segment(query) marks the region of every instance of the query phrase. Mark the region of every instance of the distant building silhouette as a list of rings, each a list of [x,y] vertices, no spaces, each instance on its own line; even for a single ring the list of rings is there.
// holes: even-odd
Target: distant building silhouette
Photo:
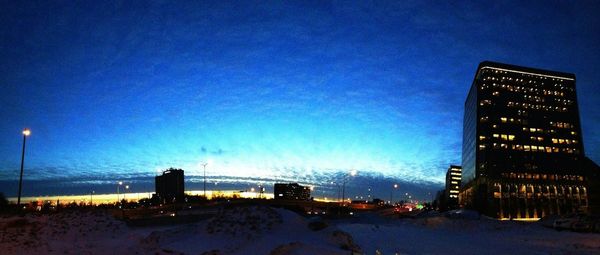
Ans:
[[[451,165],[448,169],[446,175],[446,186],[444,194],[445,196],[445,203],[446,201],[445,207],[449,209],[455,209],[458,205],[458,197],[460,189],[461,176],[462,171],[460,166]]]
[[[498,218],[538,218],[552,214],[563,214],[587,209],[588,205],[587,185],[582,168],[582,161],[584,153],[575,84],[575,75],[566,73],[529,68],[491,62],[482,62],[479,66],[465,103],[464,113],[462,157],[462,184],[459,200],[464,206],[476,209],[487,215]]]
[[[185,197],[184,190],[185,190],[184,183],[184,170],[171,168],[162,173],[162,175],[155,177],[155,186],[156,198],[162,203],[166,203],[183,202]]]
[[[446,202],[447,199],[445,193],[446,195],[445,189],[444,189],[436,192],[435,199],[433,202],[433,207],[440,211],[447,211]]]
[[[291,200],[310,200],[310,188],[306,186],[302,186],[296,183],[276,183],[274,186],[274,199]]]
[[[583,164],[584,170],[586,174],[587,180],[588,185],[586,186],[589,188],[588,192],[588,196],[590,212],[594,214],[600,214],[600,166],[586,156],[583,160]]]

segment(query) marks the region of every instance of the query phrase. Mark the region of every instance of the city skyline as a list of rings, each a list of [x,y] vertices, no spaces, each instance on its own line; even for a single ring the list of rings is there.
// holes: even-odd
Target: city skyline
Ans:
[[[24,184],[53,182],[52,187],[37,188],[36,192],[67,194],[100,186],[113,188],[117,180],[139,182],[138,187],[151,187],[154,175],[170,167],[184,169],[192,182],[202,185],[202,164],[209,161],[208,174],[214,182],[245,185],[249,183],[291,181],[330,188],[328,184],[353,169],[359,173],[349,187],[356,193],[370,187],[390,187],[398,182],[405,191],[426,194],[442,188],[448,165],[460,165],[461,155],[463,106],[477,65],[485,60],[573,73],[577,76],[577,91],[586,156],[600,162],[599,131],[593,128],[599,124],[597,74],[600,18],[595,15],[600,8],[585,3],[549,4],[532,3],[515,12],[511,3],[455,5],[423,2],[415,3],[346,4],[242,3],[152,3],[92,3],[10,3],[1,11],[0,48],[3,52],[0,65],[5,74],[0,77],[1,94],[0,155],[0,184],[8,189],[0,190],[10,197],[16,192],[22,128],[30,128],[25,167]],[[380,197],[385,198],[390,189],[382,188]],[[507,13],[506,17],[492,17],[492,13]],[[32,189],[25,186],[24,195],[32,195]]]

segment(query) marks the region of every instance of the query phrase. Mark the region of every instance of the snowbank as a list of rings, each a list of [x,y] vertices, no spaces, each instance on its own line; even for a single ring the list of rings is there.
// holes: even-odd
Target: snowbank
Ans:
[[[45,215],[29,215],[25,217],[0,218],[0,254],[15,254],[172,254],[347,254],[351,251],[360,251],[360,247],[355,244],[351,236],[331,226],[315,231],[311,230],[306,219],[294,212],[262,206],[248,206],[220,210],[215,217],[200,222],[181,225],[142,227],[130,227],[103,211],[85,212],[74,211]]]
[[[383,224],[339,224],[338,228],[350,234],[366,254],[373,254],[377,251],[388,254],[512,254],[600,254],[600,234],[586,233],[561,232],[546,228],[537,223],[498,221],[482,217],[476,220],[472,217],[458,218],[450,218],[443,216],[436,216],[416,219],[404,219]]]

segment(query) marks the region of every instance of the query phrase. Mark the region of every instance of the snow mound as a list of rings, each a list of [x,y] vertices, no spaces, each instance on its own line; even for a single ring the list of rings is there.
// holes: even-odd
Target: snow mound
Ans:
[[[461,209],[457,209],[459,210],[452,210],[445,213],[446,217],[456,219],[463,219],[476,220],[480,219],[480,215],[479,212],[471,210]]]
[[[96,248],[107,246],[101,241],[113,242],[126,233],[127,227],[124,223],[115,219],[106,211],[68,211],[51,214],[30,214],[23,217],[14,216],[14,217],[0,219],[0,249],[3,254],[39,254],[58,253],[80,251],[79,253],[88,253]]]
[[[308,254],[315,255],[336,255],[349,254],[345,251],[325,250],[322,248],[312,244],[308,244],[300,242],[290,242],[292,243],[282,245],[276,248],[269,253],[269,255],[304,255]]]
[[[253,207],[238,207],[222,210],[207,224],[206,229],[207,233],[222,233],[235,236],[236,235],[244,235],[251,238],[271,230],[274,226],[282,223],[281,215],[273,209],[269,207],[251,206]]]
[[[353,252],[361,252],[353,237],[324,220],[322,228],[316,231],[309,228],[310,221],[298,214],[288,210],[257,205],[226,208],[222,209],[213,218],[193,223],[142,227],[131,227],[116,219],[107,211],[102,210],[84,211],[62,211],[54,214],[38,215],[30,215],[23,217],[0,218],[0,255],[20,254],[197,254],[215,255],[228,254],[347,254]]]
[[[451,220],[445,217],[439,216],[435,216],[437,217],[430,217],[417,220],[423,226],[430,228],[436,228],[443,227],[449,224]]]

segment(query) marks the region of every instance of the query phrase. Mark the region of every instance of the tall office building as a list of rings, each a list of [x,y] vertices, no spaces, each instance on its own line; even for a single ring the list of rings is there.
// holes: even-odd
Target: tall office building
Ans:
[[[171,168],[162,173],[162,175],[155,177],[155,188],[156,196],[161,203],[168,203],[183,202],[185,197],[184,190],[185,190],[184,183],[184,170]]]
[[[463,129],[462,168],[462,184],[459,200],[462,205],[476,209],[485,214],[496,218],[527,219],[535,219],[551,214],[562,214],[587,209],[588,203],[586,183],[582,168],[582,161],[584,153],[575,84],[575,75],[566,73],[529,68],[491,62],[482,62],[479,66],[465,103]]]
[[[457,207],[458,203],[458,197],[460,189],[461,175],[461,167],[459,166],[451,165],[448,169],[446,175],[446,183],[445,194],[446,208],[451,209]]]

